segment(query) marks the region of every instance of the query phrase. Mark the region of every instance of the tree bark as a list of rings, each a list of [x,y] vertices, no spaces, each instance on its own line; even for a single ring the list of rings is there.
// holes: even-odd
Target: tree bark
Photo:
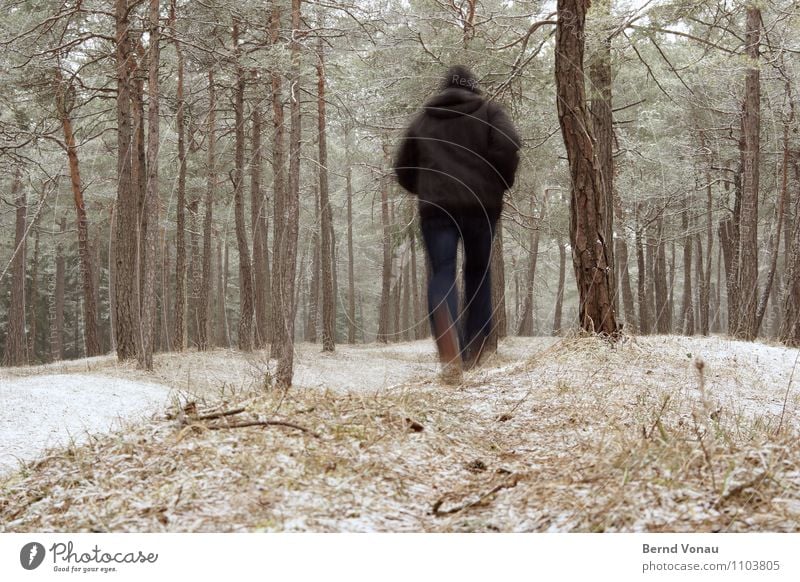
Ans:
[[[214,201],[218,179],[216,165],[216,90],[213,70],[209,70],[208,74],[209,92],[209,109],[207,117],[208,146],[207,153],[207,182],[204,202],[202,272],[199,283],[199,291],[196,302],[197,346],[200,351],[209,349],[211,341],[211,307],[210,303],[212,270],[212,233]],[[196,265],[196,260],[192,262]]]
[[[745,93],[742,111],[740,149],[742,161],[742,201],[740,222],[738,288],[740,292],[739,313],[733,335],[740,338],[750,340],[755,339],[757,332],[758,270],[758,214],[760,131],[760,85],[759,56],[761,11],[754,5],[748,5],[746,13],[745,50],[749,63],[745,79]]]
[[[637,295],[639,311],[639,332],[644,335],[651,334],[650,311],[646,284],[647,272],[645,261],[645,255],[641,229],[637,224],[637,229],[635,233],[635,244],[637,259]]]
[[[255,331],[254,335],[255,347],[262,349],[269,343],[270,324],[269,320],[270,308],[268,300],[269,290],[269,272],[267,238],[268,225],[266,199],[261,183],[261,172],[262,160],[261,141],[262,125],[260,103],[255,103],[252,108],[252,143],[251,166],[251,230],[253,238],[253,285],[255,316]]]
[[[326,82],[325,59],[322,38],[319,36],[317,46],[317,87],[319,184],[319,194],[321,217],[321,258],[322,298],[322,351],[331,353],[335,348],[335,307],[333,278],[332,213],[329,197],[326,124],[326,114],[325,91]]]
[[[517,331],[517,336],[530,336],[534,335],[535,322],[533,302],[535,276],[537,264],[540,235],[541,226],[545,218],[547,202],[547,191],[545,191],[542,200],[542,205],[538,217],[531,226],[530,236],[529,264],[522,312]],[[533,216],[533,200],[531,200],[531,216]]]
[[[273,140],[272,155],[273,177],[273,242],[271,304],[271,319],[272,323],[271,340],[271,357],[280,357],[281,346],[287,341],[286,310],[291,308],[290,302],[283,299],[282,290],[285,278],[283,271],[285,260],[283,250],[285,193],[286,188],[284,110],[282,99],[282,76],[275,68],[270,71],[271,89],[271,100],[273,115]],[[275,47],[279,42],[279,31],[281,16],[280,3],[276,2],[272,5],[269,25],[270,43]]]
[[[689,203],[686,199],[686,206],[681,217],[681,225],[684,232],[683,257],[684,283],[681,310],[681,328],[684,334],[690,336],[695,335],[695,328],[694,311],[692,301],[692,269],[693,265],[692,260],[692,237],[689,231],[688,208]]]
[[[560,238],[557,242],[559,254],[559,276],[554,310],[553,333],[554,336],[560,335],[562,331],[562,322],[563,300],[565,285],[566,257],[566,245]]]
[[[239,21],[234,18],[232,35],[234,46],[236,77],[236,82],[234,108],[236,129],[235,136],[234,175],[234,205],[235,224],[239,262],[240,316],[238,331],[238,348],[243,351],[248,351],[252,350],[253,316],[253,305],[252,270],[244,214],[244,198],[243,194],[245,134],[244,121],[244,101],[245,83],[244,72],[241,62],[241,48],[239,42]]]
[[[8,366],[19,366],[28,364],[25,304],[25,278],[27,211],[26,193],[21,180],[21,172],[17,167],[12,183],[11,192],[15,207],[15,234],[10,265],[10,280],[11,286],[6,339],[4,357],[4,364]]]
[[[622,292],[622,298],[625,320],[631,331],[636,332],[639,328],[634,306],[634,299],[630,275],[628,252],[627,244],[624,236],[621,236],[614,240],[617,247],[615,258],[618,268],[619,276]]]
[[[158,229],[160,208],[158,177],[159,129],[159,81],[158,77],[160,56],[159,45],[160,41],[159,0],[150,0],[149,9],[149,37],[148,124],[146,197],[143,212],[149,225],[145,234],[144,245],[144,280],[142,304],[141,341],[142,348],[138,354],[138,362],[140,367],[146,370],[152,370],[156,320],[156,280],[157,270],[160,263],[157,256]]]
[[[382,176],[380,180],[381,202],[382,250],[383,255],[381,284],[381,292],[378,321],[378,328],[376,340],[384,343],[389,341],[390,326],[392,262],[391,243],[391,227],[389,213],[389,184],[387,176]],[[390,168],[388,144],[384,143],[383,149],[384,153],[384,168]]]
[[[283,311],[281,315],[285,332],[285,341],[281,344],[275,381],[278,389],[288,389],[291,385],[293,373],[294,334],[295,304],[294,304],[299,218],[299,194],[301,135],[301,116],[299,96],[300,68],[300,45],[296,38],[301,26],[301,0],[292,0],[291,16],[292,38],[290,45],[291,61],[291,89],[290,112],[291,121],[290,138],[290,150],[289,187],[284,207],[285,215],[283,245],[281,278],[282,282]]]
[[[75,140],[70,112],[74,91],[73,87],[65,84],[61,71],[57,71],[55,83],[56,108],[60,119],[64,136],[70,175],[70,181],[76,213],[76,221],[78,233],[78,248],[83,296],[85,331],[85,352],[88,357],[99,355],[101,351],[99,339],[97,305],[89,243],[89,229],[83,194],[77,145]]]
[[[558,114],[570,168],[571,182],[570,229],[575,275],[579,293],[579,323],[585,331],[615,336],[618,330],[614,309],[610,259],[606,237],[605,215],[607,207],[602,172],[590,131],[587,116],[583,65],[586,0],[557,0],[558,21],[556,32],[555,71]]]
[[[177,0],[171,0],[170,15],[170,26],[177,57],[176,124],[178,156],[178,171],[176,213],[176,260],[175,271],[176,275],[173,341],[173,349],[181,352],[186,348],[187,318],[186,298],[187,277],[185,232],[186,226],[186,177],[187,171],[185,137],[184,61],[183,52],[178,38],[176,25],[177,15]]]
[[[348,267],[348,343],[354,344],[356,332],[354,262],[353,233],[353,222],[352,201],[353,197],[352,182],[352,166],[350,154],[352,128],[349,123],[345,129],[345,162],[346,168],[345,172],[347,205],[347,243]]]
[[[115,0],[116,34],[117,116],[117,201],[115,227],[114,269],[115,287],[115,334],[117,355],[120,360],[132,359],[136,354],[135,334],[139,326],[138,279],[136,272],[138,263],[137,213],[138,209],[138,193],[132,187],[131,146],[132,148],[130,51],[128,0]]]
[[[51,321],[52,328],[50,333],[51,347],[51,355],[52,359],[58,361],[64,359],[64,320],[65,298],[65,262],[63,241],[66,235],[66,218],[62,216],[60,220],[60,232],[56,249],[55,274],[55,292],[53,321]]]

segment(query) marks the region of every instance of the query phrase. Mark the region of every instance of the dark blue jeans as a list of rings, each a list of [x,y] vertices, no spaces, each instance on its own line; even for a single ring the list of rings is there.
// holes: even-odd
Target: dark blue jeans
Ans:
[[[451,215],[442,212],[434,215],[421,216],[421,229],[431,269],[428,287],[428,311],[430,317],[437,306],[445,303],[457,328],[462,356],[466,357],[478,349],[492,329],[492,312],[490,262],[496,221],[486,216],[471,215],[467,216]],[[459,240],[463,241],[464,257],[464,312],[460,314],[456,278],[456,259]],[[442,331],[433,329],[434,334]]]

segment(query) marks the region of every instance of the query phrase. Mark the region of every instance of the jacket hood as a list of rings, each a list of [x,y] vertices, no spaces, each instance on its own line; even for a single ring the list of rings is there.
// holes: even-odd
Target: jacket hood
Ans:
[[[469,90],[458,88],[450,88],[443,91],[429,100],[424,106],[426,114],[435,117],[444,118],[448,118],[472,114],[483,105],[484,102],[481,96]]]

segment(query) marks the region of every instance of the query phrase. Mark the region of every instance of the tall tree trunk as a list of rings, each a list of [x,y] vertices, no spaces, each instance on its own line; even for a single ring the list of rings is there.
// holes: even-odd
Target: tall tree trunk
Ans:
[[[65,267],[64,246],[63,242],[66,235],[66,217],[62,216],[60,220],[60,232],[56,249],[55,274],[55,291],[53,320],[51,320],[52,327],[50,332],[51,348],[51,355],[52,359],[58,361],[64,359],[64,319],[65,297]]]
[[[20,366],[28,363],[26,331],[25,296],[26,233],[27,223],[27,210],[26,193],[21,180],[21,172],[17,167],[12,183],[11,193],[16,210],[14,246],[12,250],[12,258],[10,264],[10,299],[8,317],[8,325],[5,345],[4,364],[8,366]]]
[[[785,294],[783,300],[783,316],[780,329],[780,339],[784,344],[794,347],[800,347],[800,195],[795,196],[795,219],[793,224],[791,254],[786,280]]]
[[[615,239],[617,250],[615,257],[618,267],[619,279],[621,286],[622,294],[622,298],[625,320],[631,331],[635,332],[639,329],[634,306],[634,297],[631,283],[627,243],[623,235]]]
[[[789,127],[793,117],[793,113],[790,118],[784,122],[783,135],[783,148],[781,182],[779,201],[775,211],[774,221],[776,225],[775,233],[770,236],[769,243],[769,268],[765,284],[758,302],[753,336],[757,336],[761,326],[773,286],[777,266],[786,200],[788,195],[788,165],[790,149],[789,140]],[[791,97],[787,81],[787,96],[791,103]]]
[[[244,119],[244,100],[245,84],[244,71],[241,62],[241,48],[239,42],[239,21],[235,19],[233,25],[233,35],[236,75],[236,83],[234,107],[236,128],[235,132],[234,181],[234,196],[235,204],[234,209],[237,244],[239,260],[240,316],[238,331],[238,346],[240,350],[247,351],[252,350],[253,314],[253,305],[252,270],[244,214],[244,198],[243,193],[245,136]]]
[[[559,238],[557,242],[559,253],[559,276],[554,310],[553,333],[554,336],[560,335],[562,331],[562,322],[563,300],[565,285],[566,257],[566,244]]]
[[[176,122],[178,157],[178,171],[176,213],[176,260],[175,271],[176,275],[173,341],[173,350],[182,351],[186,348],[186,318],[187,314],[186,303],[187,271],[186,260],[185,219],[186,205],[186,176],[187,172],[185,134],[184,64],[183,52],[178,38],[176,25],[177,15],[177,0],[171,0],[170,15],[170,26],[177,57]]]
[[[153,357],[156,317],[156,274],[160,263],[157,256],[158,229],[160,205],[158,179],[159,129],[159,81],[158,77],[160,54],[159,49],[160,35],[159,12],[159,0],[150,0],[149,9],[149,37],[148,124],[146,196],[143,213],[147,218],[149,226],[145,234],[144,245],[144,288],[142,300],[141,350],[138,354],[138,362],[140,367],[147,370],[153,370]]]
[[[317,67],[318,152],[319,172],[319,193],[321,216],[321,267],[322,289],[322,349],[327,353],[335,350],[335,307],[333,277],[332,212],[329,197],[327,158],[325,87],[326,83],[325,58],[322,37],[319,37],[317,47]]]
[[[295,304],[294,303],[299,219],[299,194],[301,135],[301,116],[299,96],[300,90],[300,45],[296,38],[301,26],[301,0],[292,0],[291,16],[292,38],[290,45],[291,61],[291,90],[290,111],[291,122],[290,137],[290,152],[289,187],[284,206],[285,220],[282,226],[285,230],[282,238],[283,258],[281,277],[282,281],[281,291],[284,301],[282,316],[285,333],[285,340],[281,345],[275,381],[278,389],[286,389],[291,386],[293,370]]]
[[[116,34],[117,114],[117,196],[115,218],[114,274],[115,284],[115,334],[117,355],[120,360],[132,359],[136,354],[135,334],[139,327],[138,278],[136,273],[138,261],[138,220],[138,193],[132,187],[131,146],[132,148],[130,50],[128,0],[115,0]]]
[[[589,77],[592,90],[590,92],[590,113],[597,158],[599,163],[603,193],[598,199],[599,210],[604,217],[606,256],[609,267],[608,276],[612,291],[612,308],[616,314],[618,301],[614,251],[614,207],[612,202],[614,189],[613,131],[611,45],[612,31],[607,29],[611,11],[611,0],[596,0],[590,5],[594,8],[592,15],[598,17],[604,26],[600,32],[601,36],[598,47],[592,56],[589,68]]]
[[[261,171],[262,161],[261,140],[262,126],[260,104],[256,102],[252,108],[252,143],[251,166],[251,224],[253,255],[253,285],[255,316],[255,331],[254,335],[255,345],[258,349],[263,349],[269,341],[270,326],[269,321],[269,273],[267,243],[267,228],[268,230],[266,199],[261,183]]]
[[[671,313],[669,307],[667,280],[667,272],[663,228],[663,219],[659,218],[657,222],[657,235],[656,252],[654,268],[654,283],[656,312],[656,320],[657,332],[660,334],[668,334],[671,330]]]
[[[320,231],[315,227],[312,232],[311,250],[312,254],[311,267],[311,273],[308,279],[308,285],[306,319],[306,323],[304,333],[304,340],[311,343],[316,343],[318,339],[317,331],[319,320],[320,286]],[[318,188],[313,188],[314,192],[315,208],[315,225],[320,225],[320,208],[318,192]]]
[[[642,238],[642,232],[638,224],[635,234],[635,244],[637,259],[637,295],[639,311],[639,332],[644,335],[651,333],[651,324],[649,316],[650,312],[646,284],[646,272],[645,255]]]
[[[383,258],[382,265],[381,292],[378,321],[377,342],[389,342],[390,326],[391,292],[392,266],[391,239],[391,227],[389,213],[389,183],[386,176],[380,177],[381,203],[382,245]],[[388,145],[384,143],[384,162],[386,168],[390,167]]]
[[[353,224],[352,201],[353,197],[352,182],[352,166],[350,156],[352,126],[348,123],[345,130],[345,150],[347,213],[347,243],[348,267],[348,343],[352,344],[355,343],[356,326],[355,303],[354,256],[353,241]]]
[[[503,249],[503,229],[502,220],[497,221],[495,234],[492,244],[492,253],[490,263],[491,300],[492,306],[492,328],[485,345],[485,350],[492,352],[497,350],[499,341],[508,335],[508,323],[506,311],[504,254]]]
[[[271,319],[273,327],[271,333],[271,358],[280,357],[282,346],[287,340],[287,334],[285,310],[291,308],[288,301],[283,301],[282,288],[285,279],[283,269],[286,259],[283,254],[284,216],[286,189],[284,110],[282,99],[282,76],[277,70],[273,69],[270,72],[273,119],[273,139],[272,156],[273,178],[273,243],[271,303]],[[273,2],[269,25],[270,42],[274,48],[279,44],[279,32],[281,16],[280,3]]]
[[[618,331],[614,310],[613,291],[610,273],[610,258],[606,236],[605,215],[607,207],[600,164],[589,128],[586,104],[583,63],[585,18],[588,0],[557,0],[558,21],[556,31],[555,70],[558,116],[569,162],[571,179],[570,232],[576,281],[579,293],[579,321],[582,328],[590,332],[615,335]]]
[[[758,216],[760,129],[760,82],[759,59],[761,11],[756,5],[748,5],[746,12],[745,51],[749,59],[749,63],[745,81],[745,94],[743,102],[740,147],[742,162],[742,201],[740,225],[738,287],[741,293],[737,326],[733,331],[734,335],[743,339],[751,340],[755,338],[757,333],[758,275]]]
[[[681,216],[681,225],[685,235],[683,249],[683,259],[684,281],[683,293],[681,311],[681,328],[684,334],[690,336],[695,335],[695,328],[694,311],[692,301],[692,237],[690,232],[688,214],[689,202],[687,198],[685,208]]]
[[[529,265],[525,290],[522,313],[519,323],[517,333],[518,336],[534,336],[535,321],[533,303],[535,274],[536,270],[541,226],[545,218],[547,201],[547,191],[545,190],[538,219],[531,224],[530,237]],[[531,216],[533,217],[534,209],[533,198],[531,201]]]
[[[78,234],[78,249],[82,284],[85,328],[85,349],[87,356],[92,357],[101,354],[97,319],[98,319],[92,264],[89,246],[89,234],[88,219],[84,202],[77,145],[75,139],[70,115],[71,101],[74,97],[74,88],[64,82],[61,71],[57,71],[55,83],[56,107],[61,123],[64,136],[70,174],[70,181],[76,213],[76,219]]]
[[[208,132],[207,169],[207,181],[204,204],[202,266],[202,273],[199,284],[199,292],[197,300],[197,345],[199,350],[209,349],[211,340],[210,319],[211,308],[210,304],[212,269],[212,233],[214,201],[217,183],[216,156],[216,102],[215,79],[212,69],[208,73],[209,93],[209,109],[207,118]]]

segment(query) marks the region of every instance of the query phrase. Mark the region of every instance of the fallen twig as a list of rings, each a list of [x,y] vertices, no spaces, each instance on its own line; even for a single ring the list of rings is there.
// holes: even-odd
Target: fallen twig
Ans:
[[[516,487],[521,475],[515,474],[511,474],[508,478],[485,493],[479,496],[476,500],[445,510],[440,509],[445,501],[445,495],[435,502],[432,508],[432,514],[437,517],[440,517],[453,514],[472,507],[479,505],[498,492],[504,489]]]
[[[302,432],[307,433],[316,438],[321,438],[321,435],[307,428],[297,424],[285,421],[273,421],[254,420],[252,421],[245,421],[236,423],[214,424],[206,425],[208,429],[213,430],[230,429],[251,427],[260,426],[264,427],[271,426],[281,426],[298,430]]]
[[[196,420],[211,420],[228,416],[232,416],[244,412],[246,409],[243,407],[239,408],[201,415],[196,417]]]

